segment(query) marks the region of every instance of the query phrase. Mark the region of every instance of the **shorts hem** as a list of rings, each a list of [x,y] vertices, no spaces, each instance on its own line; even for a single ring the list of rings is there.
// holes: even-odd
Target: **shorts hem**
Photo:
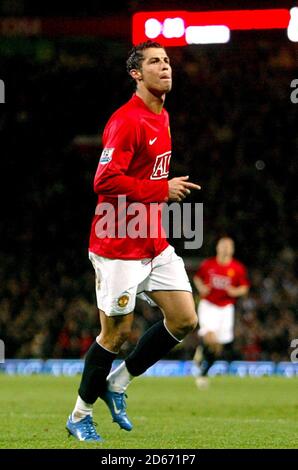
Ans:
[[[192,290],[182,289],[155,289],[147,290],[149,289],[145,290],[144,290],[140,292],[138,292],[138,295],[144,292],[146,293],[147,292],[157,292],[161,291],[176,292],[188,292],[192,293]]]
[[[131,314],[134,312],[134,309],[128,312],[114,313],[115,312],[107,313],[101,308],[99,307],[97,308],[100,310],[108,317],[123,316]]]

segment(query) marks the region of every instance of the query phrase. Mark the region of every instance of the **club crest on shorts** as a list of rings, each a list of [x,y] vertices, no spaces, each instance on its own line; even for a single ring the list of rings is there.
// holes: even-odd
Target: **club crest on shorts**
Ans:
[[[128,294],[124,294],[120,296],[117,301],[118,306],[122,308],[126,307],[129,301],[129,296]]]

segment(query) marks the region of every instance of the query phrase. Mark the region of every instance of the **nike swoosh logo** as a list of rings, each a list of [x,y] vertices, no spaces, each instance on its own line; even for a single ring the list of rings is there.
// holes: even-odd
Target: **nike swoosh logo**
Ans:
[[[113,405],[114,410],[116,415],[120,414],[121,410],[120,411],[117,407],[114,399],[112,399]]]
[[[150,139],[149,141],[149,145],[153,145],[154,143],[157,139],[157,137],[153,138],[155,139]]]

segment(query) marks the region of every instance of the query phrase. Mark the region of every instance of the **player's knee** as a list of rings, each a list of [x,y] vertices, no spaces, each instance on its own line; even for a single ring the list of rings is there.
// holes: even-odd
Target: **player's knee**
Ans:
[[[124,327],[115,329],[112,331],[107,332],[101,336],[101,343],[103,343],[107,349],[115,350],[120,349],[123,344],[127,341],[129,337],[131,332],[131,328],[127,326]]]
[[[198,318],[195,312],[194,314],[190,316],[188,320],[188,324],[189,332],[193,331],[197,326],[198,324]]]
[[[118,341],[118,344],[122,345],[125,341],[127,341],[129,337],[131,332],[131,328],[128,326],[124,326],[126,327],[123,327],[118,330],[117,329],[116,337]]]
[[[204,335],[203,340],[205,345],[212,348],[216,346],[218,343],[218,339],[216,335],[213,331],[209,331]]]
[[[191,332],[192,331],[196,328],[198,321],[197,316],[195,313],[190,315],[185,316],[179,321],[178,328],[179,329],[181,334],[184,336]]]

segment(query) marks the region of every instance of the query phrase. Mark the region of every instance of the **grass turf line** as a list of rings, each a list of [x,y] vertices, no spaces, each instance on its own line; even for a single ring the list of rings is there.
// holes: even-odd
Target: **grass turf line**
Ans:
[[[0,422],[4,424],[0,433],[0,449],[75,449],[90,448],[115,449],[159,448],[164,449],[229,449],[244,448],[253,449],[278,448],[283,449],[298,448],[298,424],[297,420],[298,408],[297,392],[298,378],[267,377],[259,378],[217,377],[212,379],[208,390],[197,390],[193,379],[189,377],[173,378],[152,378],[146,377],[135,379],[128,390],[128,415],[135,426],[131,432],[122,431],[117,424],[113,423],[106,405],[99,399],[94,408],[94,419],[98,424],[97,430],[105,440],[104,444],[78,442],[73,437],[68,438],[65,429],[66,420],[74,405],[80,377],[26,376],[10,376],[0,375],[0,395],[1,399]]]

